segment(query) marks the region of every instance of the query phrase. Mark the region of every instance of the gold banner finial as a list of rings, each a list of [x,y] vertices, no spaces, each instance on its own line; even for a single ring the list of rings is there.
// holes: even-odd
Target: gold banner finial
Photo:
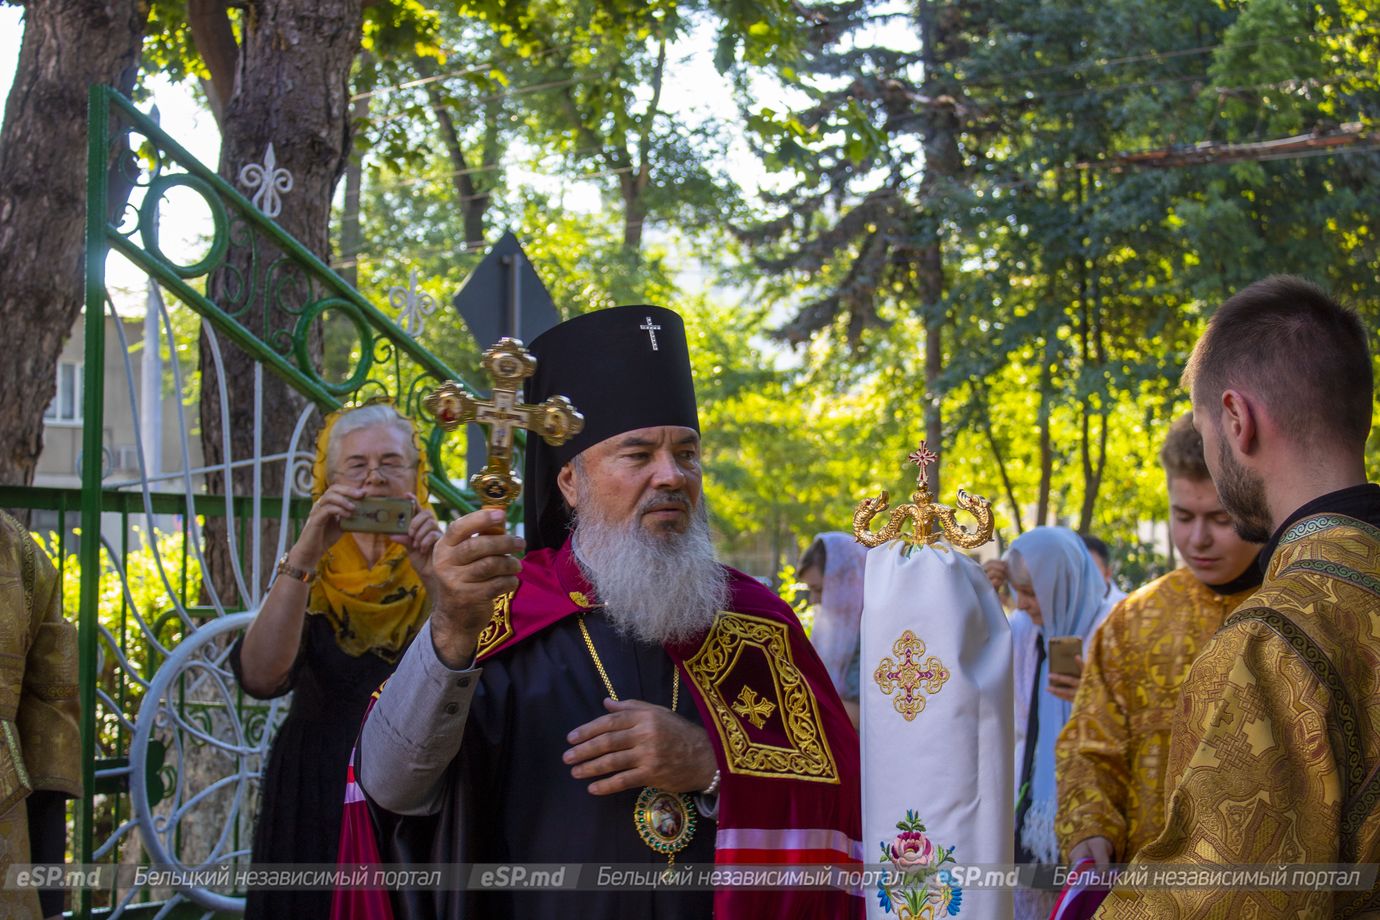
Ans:
[[[931,545],[943,539],[960,548],[973,549],[989,541],[993,535],[994,524],[990,501],[959,489],[957,503],[958,507],[971,513],[976,520],[977,530],[971,532],[957,523],[955,509],[935,502],[928,483],[928,466],[938,460],[938,455],[922,440],[919,447],[906,458],[919,468],[916,490],[912,493],[910,501],[891,511],[887,524],[875,533],[869,529],[871,520],[888,509],[889,494],[884,489],[878,497],[864,499],[858,505],[853,518],[855,540],[868,547],[875,547],[902,536],[912,546]],[[908,518],[913,524],[913,534],[902,534],[901,528]]]
[[[482,365],[494,381],[491,399],[476,399],[455,381],[442,384],[423,400],[423,406],[447,432],[470,420],[488,427],[488,458],[485,467],[471,478],[471,484],[485,507],[505,509],[521,494],[521,482],[510,469],[516,428],[524,428],[537,434],[553,446],[559,446],[578,434],[584,426],[584,416],[563,396],[554,396],[538,405],[524,404],[520,400],[522,381],[535,372],[537,361],[518,339],[504,337],[484,352]]]

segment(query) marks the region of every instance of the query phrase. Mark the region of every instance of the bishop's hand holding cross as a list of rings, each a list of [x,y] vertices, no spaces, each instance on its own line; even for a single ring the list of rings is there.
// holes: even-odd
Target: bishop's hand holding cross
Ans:
[[[483,366],[495,383],[489,400],[474,397],[457,382],[445,382],[424,399],[423,406],[447,432],[470,420],[488,427],[488,458],[485,467],[471,478],[471,484],[484,507],[451,523],[433,550],[433,563],[440,586],[433,604],[432,637],[442,661],[452,667],[464,667],[472,659],[479,634],[489,623],[496,599],[516,590],[520,564],[514,555],[526,548],[523,539],[505,533],[506,508],[521,494],[521,482],[512,470],[514,438],[519,427],[533,432],[555,447],[581,432],[585,418],[564,396],[553,396],[537,406],[521,402],[521,383],[536,370],[536,360],[517,339],[503,338],[484,353]]]

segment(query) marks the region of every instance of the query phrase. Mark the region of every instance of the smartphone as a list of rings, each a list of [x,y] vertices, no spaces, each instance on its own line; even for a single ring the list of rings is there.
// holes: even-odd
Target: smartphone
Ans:
[[[1082,673],[1075,658],[1082,654],[1083,644],[1081,637],[1075,635],[1051,637],[1048,641],[1048,669],[1050,673],[1056,673],[1069,676],[1078,676]]]
[[[365,498],[355,502],[355,510],[353,514],[340,520],[340,527],[345,531],[392,534],[404,534],[408,532],[409,525],[414,513],[412,500],[408,498]]]

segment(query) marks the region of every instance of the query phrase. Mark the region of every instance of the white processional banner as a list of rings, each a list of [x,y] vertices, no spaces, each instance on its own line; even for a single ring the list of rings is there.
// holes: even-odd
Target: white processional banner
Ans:
[[[861,720],[865,862],[891,868],[890,881],[868,892],[868,916],[874,920],[963,918],[1009,920],[1013,914],[1012,891],[969,882],[970,867],[1011,866],[1014,857],[1013,698],[1010,628],[997,597],[978,564],[942,542],[906,553],[903,541],[894,540],[868,553],[861,630]]]

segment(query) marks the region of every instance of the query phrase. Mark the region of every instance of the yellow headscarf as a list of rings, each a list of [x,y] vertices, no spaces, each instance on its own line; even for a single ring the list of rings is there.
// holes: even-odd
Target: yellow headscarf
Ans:
[[[338,646],[347,654],[358,657],[368,651],[388,661],[395,661],[428,616],[430,606],[426,592],[402,545],[392,542],[377,562],[370,568],[352,535],[347,532],[321,559],[308,599],[307,614],[325,616],[332,625]],[[313,501],[319,499],[327,487],[327,449],[332,429],[342,417],[360,407],[349,407],[330,414],[319,433],[313,471]],[[419,506],[424,507],[428,499],[426,457],[414,424],[411,428],[418,459],[415,490]],[[391,407],[391,401],[377,400]]]

